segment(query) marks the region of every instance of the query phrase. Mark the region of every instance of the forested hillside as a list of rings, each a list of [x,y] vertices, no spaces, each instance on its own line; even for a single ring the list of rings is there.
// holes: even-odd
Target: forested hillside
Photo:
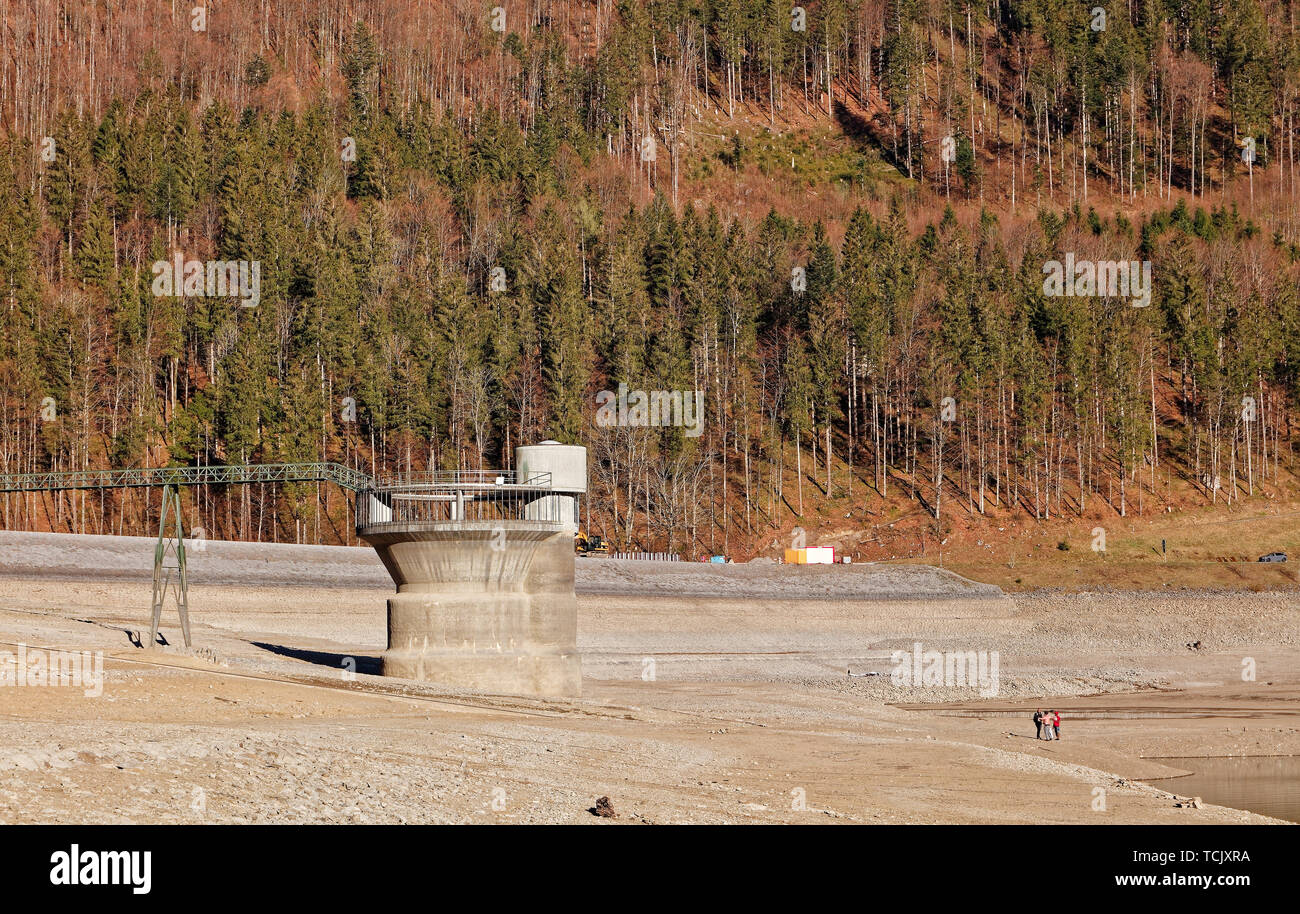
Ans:
[[[1098,518],[1294,494],[1292,435],[1300,366],[1300,0],[963,3],[915,0],[701,0],[484,2],[417,0],[0,0],[0,471],[330,459],[375,473],[509,466],[513,447],[551,437],[591,449],[590,528],[631,547],[751,555],[816,517],[864,527],[901,517],[934,533],[1007,519]],[[303,486],[200,488],[186,494],[189,517],[212,537],[353,542],[341,493]],[[142,495],[3,496],[5,527],[142,534],[155,517]],[[702,431],[597,424],[598,392],[703,390]],[[1047,294],[1043,271],[1050,262],[1150,262],[1150,305],[1114,293]],[[257,299],[159,287],[157,264],[177,260],[258,263]]]

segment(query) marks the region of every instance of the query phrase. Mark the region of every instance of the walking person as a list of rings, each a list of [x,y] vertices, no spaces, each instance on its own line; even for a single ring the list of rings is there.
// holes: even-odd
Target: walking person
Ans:
[[[1040,740],[1043,738],[1042,734],[1043,728],[1044,716],[1042,711],[1039,709],[1034,712],[1033,718],[1036,728],[1036,740]]]

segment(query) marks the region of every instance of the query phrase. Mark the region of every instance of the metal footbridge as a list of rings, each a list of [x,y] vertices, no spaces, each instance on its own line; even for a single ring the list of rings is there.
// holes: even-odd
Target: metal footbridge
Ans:
[[[124,488],[162,488],[163,494],[154,564],[152,608],[149,648],[156,643],[165,599],[169,592],[175,595],[185,647],[191,647],[188,607],[188,579],[181,505],[177,490],[181,486],[311,482],[329,482],[356,493],[371,485],[370,476],[337,463],[278,463],[273,464],[220,465],[43,472],[0,475],[0,494]]]
[[[163,494],[154,564],[150,648],[155,644],[166,594],[175,594],[186,648],[191,646],[188,612],[188,579],[181,505],[177,489],[182,486],[317,482],[331,483],[356,494],[358,524],[437,519],[439,515],[456,522],[474,516],[471,506],[492,506],[496,512],[521,510],[526,504],[553,491],[550,473],[528,473],[523,480],[508,472],[466,471],[376,478],[336,462],[190,466],[0,474],[0,494],[129,488],[162,488]]]
[[[273,464],[220,465],[100,470],[42,472],[22,474],[0,475],[0,493],[37,492],[115,488],[173,488],[181,486],[305,482],[331,482],[353,492],[361,491],[371,486],[371,478],[364,473],[337,463],[277,463]]]

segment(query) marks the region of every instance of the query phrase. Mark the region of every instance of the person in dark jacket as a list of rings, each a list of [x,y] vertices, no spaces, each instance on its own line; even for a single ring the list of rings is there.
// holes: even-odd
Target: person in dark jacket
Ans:
[[[1036,739],[1042,739],[1042,734],[1044,718],[1043,712],[1040,709],[1035,711],[1033,716],[1033,720],[1036,726]]]

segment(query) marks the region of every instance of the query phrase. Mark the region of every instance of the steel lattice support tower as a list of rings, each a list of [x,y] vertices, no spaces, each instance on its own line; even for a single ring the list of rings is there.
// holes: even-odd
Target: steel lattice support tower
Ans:
[[[171,485],[163,487],[162,505],[159,522],[159,536],[155,551],[153,578],[151,629],[147,648],[156,646],[161,618],[168,591],[172,592],[176,599],[185,648],[192,647],[188,613],[188,584],[184,534],[179,493]],[[168,535],[169,521],[173,531]]]

